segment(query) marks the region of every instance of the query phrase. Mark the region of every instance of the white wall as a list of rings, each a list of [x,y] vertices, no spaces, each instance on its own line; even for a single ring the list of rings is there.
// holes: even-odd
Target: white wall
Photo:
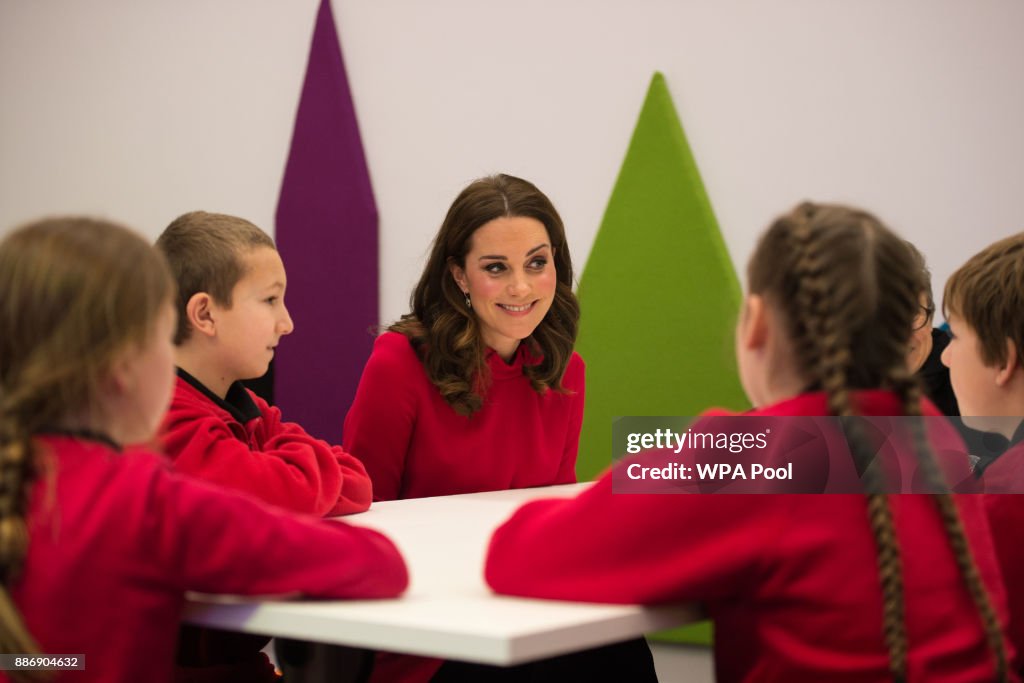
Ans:
[[[939,284],[965,257],[998,237],[1024,229],[1017,205],[1024,183],[1023,4],[1013,0],[773,0],[639,0],[632,2],[524,0],[514,3],[450,0],[434,2],[333,0],[381,217],[382,239],[382,318],[388,321],[403,312],[431,237],[452,198],[473,177],[500,169],[530,178],[551,195],[566,221],[575,259],[582,267],[609,196],[652,72],[664,72],[733,256],[742,265],[766,221],[801,198],[834,199],[866,205],[923,248]],[[271,228],[318,0],[0,0],[0,231],[47,212],[90,212],[117,218],[154,236],[177,214],[197,208],[237,213]]]

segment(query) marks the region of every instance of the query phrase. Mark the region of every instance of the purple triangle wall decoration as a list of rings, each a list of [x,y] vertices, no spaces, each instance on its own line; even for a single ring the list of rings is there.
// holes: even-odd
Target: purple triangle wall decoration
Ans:
[[[287,420],[297,422],[312,435],[340,444],[343,419],[355,393],[362,368],[371,350],[378,317],[378,216],[330,2],[322,0],[316,19],[309,59],[276,213],[276,240],[289,277],[285,300],[296,326],[294,332],[280,343],[275,364],[275,397]]]

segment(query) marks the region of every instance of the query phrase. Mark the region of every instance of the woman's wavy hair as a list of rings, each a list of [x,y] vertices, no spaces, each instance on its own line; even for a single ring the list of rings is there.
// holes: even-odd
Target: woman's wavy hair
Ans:
[[[17,229],[0,242],[0,471],[0,652],[39,652],[10,596],[8,586],[20,574],[29,543],[26,515],[30,483],[47,474],[46,455],[34,440],[35,434],[59,427],[68,416],[92,415],[104,417],[103,408],[98,402],[100,387],[118,354],[131,344],[145,345],[162,306],[172,303],[175,287],[164,259],[144,239],[126,229],[107,222],[83,218],[59,218],[45,220]],[[17,681],[44,678],[40,672],[8,672]]]
[[[893,517],[878,467],[866,466],[874,454],[857,419],[851,389],[889,388],[900,397],[906,416],[921,416],[921,388],[904,361],[921,292],[928,288],[924,269],[907,244],[868,212],[852,208],[806,202],[776,220],[761,238],[748,266],[748,287],[781,313],[805,378],[825,391],[831,414],[841,417],[853,456],[863,471],[870,526],[875,539],[880,583],[883,595],[883,631],[894,681],[906,681],[908,646],[904,613],[902,563]],[[1008,680],[1006,645],[992,601],[980,577],[959,513],[927,444],[922,420],[914,420],[914,445],[933,492],[936,504],[960,571],[979,614],[995,661],[998,681]]]
[[[470,416],[482,407],[482,395],[490,379],[485,359],[485,348],[477,318],[451,274],[452,264],[463,268],[475,231],[492,220],[504,217],[526,217],[536,219],[545,226],[551,244],[557,276],[555,296],[549,311],[525,343],[530,353],[540,362],[524,364],[523,371],[536,391],[542,393],[549,389],[565,393],[561,381],[571,356],[578,331],[579,303],[573,291],[573,269],[562,220],[549,199],[530,182],[510,175],[498,174],[474,181],[461,192],[450,208],[433,243],[426,267],[411,297],[411,311],[387,329],[406,335],[423,363],[429,379],[458,414]]]

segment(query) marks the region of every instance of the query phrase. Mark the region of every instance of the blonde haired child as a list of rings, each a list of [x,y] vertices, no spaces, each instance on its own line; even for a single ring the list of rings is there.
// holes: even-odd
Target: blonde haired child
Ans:
[[[102,221],[67,217],[42,221],[11,232],[0,244],[0,476],[0,647],[2,652],[85,653],[85,670],[68,677],[105,683],[172,680],[178,622],[186,590],[238,594],[299,593],[324,598],[384,598],[400,594],[408,581],[403,561],[390,540],[372,531],[300,518],[169,471],[163,458],[145,449],[129,450],[126,445],[151,440],[166,410],[173,387],[174,286],[162,256],[127,229]],[[11,680],[29,680],[31,673],[5,672]]]

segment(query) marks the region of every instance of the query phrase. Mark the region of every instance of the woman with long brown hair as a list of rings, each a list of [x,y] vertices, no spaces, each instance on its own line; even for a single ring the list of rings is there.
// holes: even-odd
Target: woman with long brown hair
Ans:
[[[573,351],[580,308],[572,290],[573,269],[562,221],[548,197],[527,180],[501,174],[474,180],[454,200],[435,239],[425,269],[412,295],[412,310],[377,339],[344,426],[344,449],[363,460],[373,483],[375,501],[571,483],[576,481],[575,466],[584,402],[584,361]],[[637,682],[655,677],[649,650],[643,639],[508,671],[462,664],[435,660],[382,653],[377,659],[374,680],[412,682],[434,680],[561,680],[566,670],[587,679],[592,671]]]
[[[426,267],[412,295],[412,310],[377,339],[345,421],[343,446],[364,462],[373,483],[375,500],[410,498],[575,482],[576,452],[583,412],[584,363],[573,350],[580,308],[572,290],[573,269],[562,221],[549,199],[531,183],[506,174],[474,180],[454,201],[434,241]]]

